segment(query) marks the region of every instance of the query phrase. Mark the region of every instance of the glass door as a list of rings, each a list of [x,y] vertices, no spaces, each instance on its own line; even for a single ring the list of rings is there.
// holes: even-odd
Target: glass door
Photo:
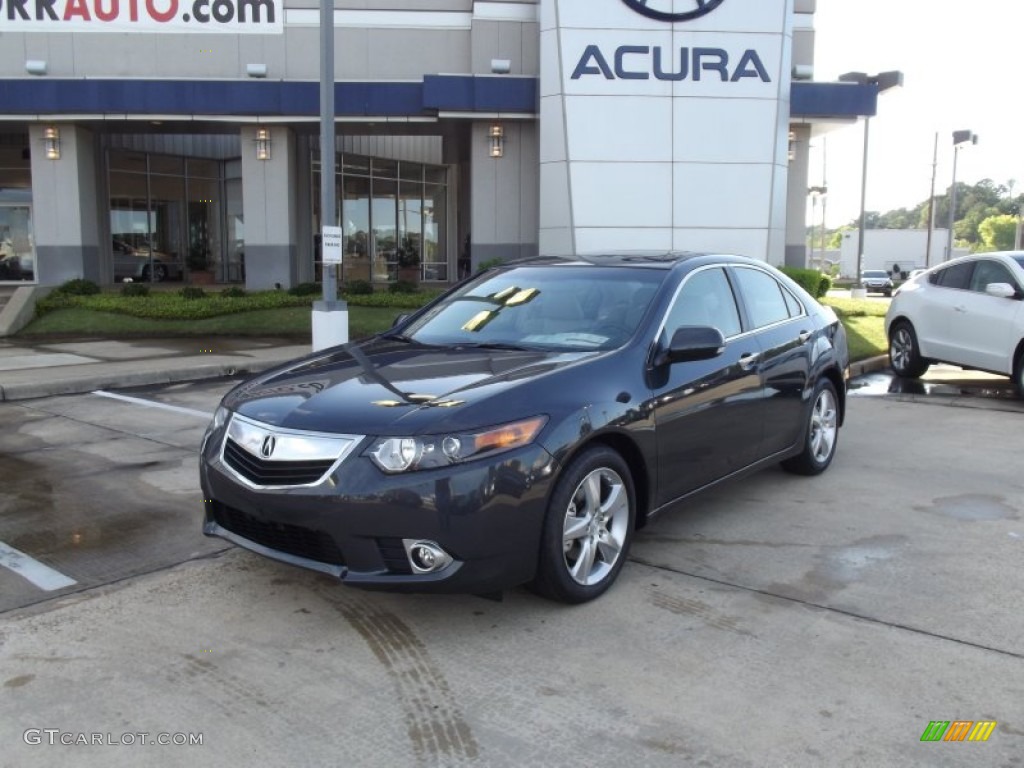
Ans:
[[[35,257],[31,223],[31,208],[26,205],[0,205],[0,282],[12,281],[27,282],[35,280]]]

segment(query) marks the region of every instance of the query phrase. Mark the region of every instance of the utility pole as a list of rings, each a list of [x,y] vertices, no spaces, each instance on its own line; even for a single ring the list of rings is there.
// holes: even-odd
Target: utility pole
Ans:
[[[1024,242],[1022,242],[1022,221],[1024,221],[1024,204],[1022,204],[1019,209],[1018,213],[1014,248],[1018,250],[1024,249]]]
[[[930,197],[929,202],[927,240],[925,258],[925,269],[930,267],[930,258],[932,250],[932,240],[934,228],[935,208],[934,204],[935,200],[935,191],[939,137],[939,132],[935,133]]]
[[[827,218],[826,219],[827,207],[827,194],[822,195],[822,224],[820,236],[819,256],[823,264],[825,250]],[[821,187],[827,193],[827,137],[822,137],[822,180]]]

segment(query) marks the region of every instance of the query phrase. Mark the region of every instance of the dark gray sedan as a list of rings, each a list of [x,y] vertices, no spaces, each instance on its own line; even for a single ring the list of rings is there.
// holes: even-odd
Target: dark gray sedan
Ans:
[[[779,462],[794,472],[814,476],[831,465],[844,413],[848,359],[845,331],[834,315],[773,267],[743,257],[668,253],[534,259],[498,268],[469,279],[382,335],[315,354],[241,384],[226,395],[202,443],[201,477],[205,501],[204,531],[275,559],[331,574],[348,585],[420,591],[492,592],[527,582],[551,598],[573,603],[594,599],[612,584],[625,562],[635,529],[703,489]]]

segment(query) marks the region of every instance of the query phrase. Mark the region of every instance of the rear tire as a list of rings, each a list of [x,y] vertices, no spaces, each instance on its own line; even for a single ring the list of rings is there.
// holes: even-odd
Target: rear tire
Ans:
[[[531,586],[541,595],[560,602],[577,604],[596,599],[612,585],[625,563],[635,527],[636,504],[633,484],[628,465],[617,452],[605,446],[595,446],[584,451],[569,464],[557,482],[549,503],[542,532],[537,574]]]
[[[839,426],[839,402],[835,387],[829,379],[822,377],[817,383],[814,390],[803,450],[800,454],[782,462],[783,468],[792,473],[811,476],[824,472],[832,462],[837,447]]]
[[[890,332],[889,347],[889,358],[892,369],[899,376],[906,378],[919,378],[929,369],[929,363],[921,357],[916,334],[911,324],[904,320],[895,323]]]

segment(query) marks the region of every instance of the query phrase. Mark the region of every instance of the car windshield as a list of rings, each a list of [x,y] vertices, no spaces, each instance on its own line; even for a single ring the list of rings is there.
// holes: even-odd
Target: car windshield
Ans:
[[[403,330],[403,338],[430,345],[569,350],[611,349],[622,345],[634,334],[658,288],[669,272],[659,269],[567,266],[520,267],[488,273],[466,285],[433,307]]]
[[[862,276],[870,278],[887,278],[889,273],[879,270],[868,270],[863,272],[862,271]]]

